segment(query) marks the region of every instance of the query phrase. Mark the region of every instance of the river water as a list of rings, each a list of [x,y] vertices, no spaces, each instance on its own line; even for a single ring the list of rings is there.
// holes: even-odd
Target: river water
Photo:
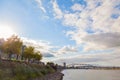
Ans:
[[[89,70],[75,69],[67,69],[69,70],[65,70],[62,72],[64,75],[63,80],[120,80],[120,70]]]

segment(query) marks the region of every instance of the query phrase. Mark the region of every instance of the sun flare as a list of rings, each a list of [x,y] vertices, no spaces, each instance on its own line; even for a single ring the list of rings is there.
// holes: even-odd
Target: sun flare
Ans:
[[[7,38],[14,34],[15,34],[15,33],[11,27],[10,26],[0,25],[0,38]]]

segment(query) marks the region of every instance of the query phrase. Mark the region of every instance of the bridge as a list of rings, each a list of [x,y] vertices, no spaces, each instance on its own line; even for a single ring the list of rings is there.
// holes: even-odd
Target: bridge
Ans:
[[[68,64],[68,66],[67,64],[65,68],[70,69],[92,69],[99,68],[101,67],[97,65],[87,64]]]
[[[118,67],[112,66],[114,67],[110,66],[102,66],[95,64],[68,64],[67,66],[65,62],[63,68],[66,69],[120,69],[120,67]]]

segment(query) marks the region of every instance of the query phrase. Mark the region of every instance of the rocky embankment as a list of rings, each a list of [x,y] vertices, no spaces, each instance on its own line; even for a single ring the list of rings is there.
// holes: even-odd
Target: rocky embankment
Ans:
[[[34,63],[28,63],[19,61],[5,60],[1,60],[0,63],[0,80],[62,80],[63,74],[62,75],[61,71],[59,71],[53,68],[52,66],[48,65],[42,65]]]
[[[34,80],[63,80],[63,76],[65,75],[60,72],[54,72],[56,73],[49,74],[45,76],[44,77],[39,79],[40,78]]]
[[[34,63],[28,63],[19,61],[5,60],[0,60],[0,80],[62,80],[63,76],[63,73],[62,75],[61,70],[55,69],[55,67],[48,65],[42,65]]]

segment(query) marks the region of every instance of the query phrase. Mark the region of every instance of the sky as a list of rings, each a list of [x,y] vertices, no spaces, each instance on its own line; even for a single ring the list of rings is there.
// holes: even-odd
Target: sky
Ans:
[[[120,0],[0,0],[0,37],[2,38],[6,38],[14,34],[18,35],[23,41],[25,45],[30,45],[35,47],[35,49],[40,51],[43,55],[43,61],[45,62],[52,61],[56,63],[61,64],[65,62],[68,64],[82,63],[87,64],[109,65],[114,66],[120,66],[120,12]]]

